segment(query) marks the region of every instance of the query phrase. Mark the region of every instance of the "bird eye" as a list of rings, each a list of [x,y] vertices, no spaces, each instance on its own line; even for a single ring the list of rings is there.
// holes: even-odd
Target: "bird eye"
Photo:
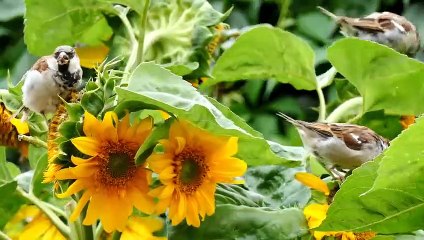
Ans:
[[[66,52],[66,54],[70,57],[68,58],[73,58],[75,53],[72,51],[70,52]]]

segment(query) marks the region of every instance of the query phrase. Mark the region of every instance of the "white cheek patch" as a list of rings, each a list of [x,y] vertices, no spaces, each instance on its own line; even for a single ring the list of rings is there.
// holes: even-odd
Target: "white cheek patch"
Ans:
[[[70,73],[74,73],[80,69],[81,69],[80,64],[79,58],[75,56],[76,57],[73,57],[70,61],[68,69]]]

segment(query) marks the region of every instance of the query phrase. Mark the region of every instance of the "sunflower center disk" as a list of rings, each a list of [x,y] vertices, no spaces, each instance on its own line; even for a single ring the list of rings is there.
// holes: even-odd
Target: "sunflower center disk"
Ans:
[[[117,146],[105,148],[105,154],[101,158],[103,159],[100,174],[100,178],[99,180],[102,185],[106,185],[113,188],[121,188],[126,186],[129,180],[131,181],[136,172],[136,168],[135,163],[133,157],[135,153],[128,149],[126,149],[125,145],[119,144]]]
[[[130,167],[130,160],[129,156],[125,153],[113,153],[109,155],[108,169],[110,174],[113,178],[125,177]]]
[[[187,194],[195,192],[199,186],[201,186],[210,168],[206,165],[204,156],[201,151],[189,148],[185,148],[176,158],[177,162],[179,166],[175,169],[177,184],[182,191]]]

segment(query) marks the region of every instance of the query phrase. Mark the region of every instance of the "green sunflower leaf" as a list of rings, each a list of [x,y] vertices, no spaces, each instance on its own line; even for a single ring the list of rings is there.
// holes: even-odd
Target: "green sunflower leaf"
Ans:
[[[280,82],[292,84],[297,89],[312,90],[316,88],[315,72],[314,67],[314,53],[311,47],[305,42],[293,34],[267,25],[260,25],[243,34],[238,38],[232,47],[225,51],[217,61],[212,74],[214,78],[207,81],[205,85],[211,85],[220,82],[231,82],[239,80],[261,80],[274,79]]]
[[[25,26],[24,33],[25,31],[24,39],[29,51],[33,54],[38,56],[51,54],[56,47],[64,44],[73,45],[77,43],[81,43],[91,45],[98,45],[104,41],[108,40],[112,34],[112,30],[103,15],[104,12],[112,12],[112,5],[104,1],[90,0],[75,0],[71,1],[61,0],[26,0]]]
[[[424,63],[418,61],[401,54],[390,48],[383,45],[368,41],[352,38],[348,38],[337,41],[328,50],[328,59],[339,72],[356,87],[364,99],[363,104],[363,111],[365,112],[384,109],[385,113],[402,115],[413,114],[419,114],[424,112],[424,90],[423,86],[424,78]]]
[[[374,231],[380,233],[387,234],[406,233],[424,228],[421,221],[424,217],[424,180],[423,176],[424,162],[424,140],[422,136],[424,129],[424,118],[419,118],[416,123],[403,132],[391,142],[391,146],[375,161],[368,163],[354,171],[353,175],[347,179],[340,190],[336,195],[333,203],[328,211],[328,215],[320,230]]]
[[[19,194],[16,191],[17,186],[17,182],[15,181],[11,181],[13,182],[8,182],[6,183],[0,182],[0,196],[4,196],[0,198],[0,229],[3,229],[6,224],[13,216],[19,209],[21,205],[25,203],[25,199]]]
[[[173,121],[173,118],[171,118],[167,120],[166,119],[165,123],[154,127],[151,133],[143,143],[138,150],[135,157],[135,161],[137,165],[144,163],[146,159],[150,156],[154,149],[160,139],[163,139],[168,137],[169,129]]]
[[[44,178],[44,171],[46,170],[48,162],[47,155],[47,151],[43,151],[43,154],[42,154],[38,157],[37,164],[34,170],[29,191],[29,192],[33,192],[36,195],[40,194],[42,190],[46,187],[51,187],[46,184],[42,183],[42,182]]]
[[[308,230],[305,219],[301,210],[297,208],[290,208],[274,210],[266,208],[239,206],[228,204],[217,205],[214,215],[207,217],[201,224],[199,228],[190,227],[184,224],[179,224],[178,226],[170,228],[169,234],[169,238],[175,240],[198,239],[208,240],[229,239],[294,239],[303,235],[307,234]]]
[[[257,166],[255,167],[250,167],[245,175],[246,183],[250,189],[260,194],[265,197],[265,201],[270,204],[271,207],[277,208],[281,208],[295,206],[304,207],[311,197],[311,191],[306,187],[296,180],[294,178],[295,173],[300,172],[304,172],[306,171],[304,167],[294,168],[286,168],[282,166]]]
[[[120,102],[124,104],[129,101],[132,102],[139,102],[140,105],[152,105],[168,112],[172,113],[181,118],[187,119],[205,130],[210,131],[216,134],[238,136],[239,138],[239,150],[237,156],[244,160],[250,165],[279,164],[289,166],[299,165],[300,161],[293,161],[280,157],[273,153],[270,146],[260,133],[251,128],[239,117],[233,113],[226,107],[216,102],[212,103],[188,83],[179,76],[173,74],[169,71],[153,63],[142,63],[136,69],[132,75],[127,89],[117,88],[118,97]]]
[[[209,2],[205,0],[156,0],[152,2],[148,14],[145,32],[144,50],[146,61],[153,61],[159,64],[169,64],[178,66],[172,69],[180,74],[190,74],[190,77],[194,78],[208,75],[209,67],[208,61],[209,57],[206,47],[213,36],[213,32],[210,28],[216,25],[225,19],[226,15],[215,10]],[[133,24],[138,28],[139,24]],[[198,66],[192,65],[197,63]],[[133,20],[139,21],[137,18]]]
[[[381,159],[381,157],[373,161],[368,162],[353,171],[353,174],[346,179],[341,188],[336,194],[333,202],[328,210],[326,219],[324,221],[316,230],[321,231],[347,231],[354,230],[359,232],[362,231],[359,226],[364,226],[368,224],[368,218],[382,218],[385,217],[370,209],[365,209],[359,198],[360,196],[371,188],[376,177],[376,172],[378,168],[378,163]],[[366,229],[367,232],[370,229]]]

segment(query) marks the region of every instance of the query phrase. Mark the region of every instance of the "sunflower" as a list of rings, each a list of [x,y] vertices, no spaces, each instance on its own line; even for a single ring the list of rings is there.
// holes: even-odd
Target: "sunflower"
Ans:
[[[166,237],[158,237],[153,235],[153,233],[162,229],[164,225],[163,221],[159,218],[147,217],[139,217],[134,216],[130,217],[126,226],[119,240],[131,240],[135,239],[154,240],[166,240]]]
[[[237,183],[236,177],[242,176],[245,173],[247,166],[245,162],[232,156],[237,153],[238,147],[238,138],[234,137],[217,137],[182,120],[178,120],[170,128],[168,140],[161,140],[160,143],[163,147],[163,152],[153,153],[147,160],[149,166],[154,172],[158,174],[160,180],[163,185],[152,190],[150,194],[158,199],[156,210],[157,213],[163,213],[169,207],[169,217],[172,221],[172,225],[177,225],[185,218],[188,225],[199,227],[200,225],[199,214],[204,219],[205,215],[212,215],[215,210],[215,202],[214,195],[217,183]]]
[[[77,137],[70,140],[81,153],[88,155],[90,159],[84,159],[72,156],[71,160],[75,167],[65,168],[54,174],[57,180],[75,180],[64,193],[57,195],[61,198],[68,197],[81,191],[84,191],[69,219],[73,221],[77,219],[85,205],[88,205],[86,216],[83,222],[84,225],[91,225],[99,218],[106,232],[111,232],[115,230],[122,231],[133,210],[133,206],[145,213],[152,213],[154,209],[153,198],[147,195],[151,178],[151,174],[144,165],[136,166],[134,160],[137,150],[150,133],[152,128],[152,119],[148,118],[130,126],[130,118],[128,114],[120,121],[114,112],[107,112],[102,122],[86,111],[83,126],[85,137]]]
[[[28,142],[18,140],[18,135],[24,135],[29,133],[29,127],[27,123],[15,118],[12,118],[12,113],[8,110],[4,104],[0,102],[0,146],[5,146],[9,147],[18,148],[21,152],[23,156],[28,157]]]
[[[21,240],[30,239],[57,240],[65,240],[65,238],[59,231],[53,223],[49,220],[47,216],[42,213],[36,206],[32,205],[23,205],[19,210],[13,217],[6,225],[4,229],[7,234],[13,239],[17,239]]]
[[[310,188],[318,191],[324,193],[327,197],[330,193],[330,191],[326,182],[325,182],[318,177],[310,173],[304,172],[299,172],[295,174],[295,179],[302,183],[304,185],[310,187]]]

